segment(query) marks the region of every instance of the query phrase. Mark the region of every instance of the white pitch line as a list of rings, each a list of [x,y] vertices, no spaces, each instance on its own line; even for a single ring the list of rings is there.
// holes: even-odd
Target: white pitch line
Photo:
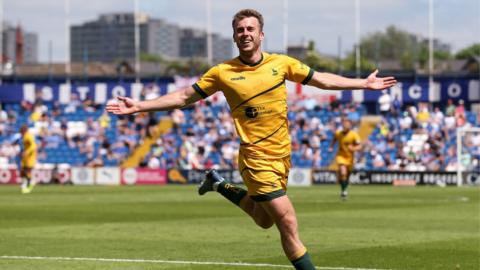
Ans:
[[[165,264],[181,264],[204,265],[214,265],[235,266],[254,267],[277,268],[288,268],[292,269],[292,265],[282,265],[259,263],[246,263],[238,262],[238,263],[197,261],[189,261],[167,260],[145,259],[130,259],[108,258],[99,258],[77,257],[54,257],[32,256],[13,256],[3,255],[5,256],[0,256],[0,260],[41,260],[64,261],[86,261],[109,262],[132,263],[142,263]],[[390,269],[383,269],[361,268],[335,267],[317,267],[318,269],[325,270],[392,270]]]

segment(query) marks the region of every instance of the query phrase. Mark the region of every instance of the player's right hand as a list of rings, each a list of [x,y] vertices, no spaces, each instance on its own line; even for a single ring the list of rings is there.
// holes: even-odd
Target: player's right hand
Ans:
[[[137,107],[138,102],[133,100],[133,99],[126,97],[118,96],[117,99],[119,101],[115,102],[115,101],[107,103],[106,107],[106,111],[117,115],[122,115],[135,113],[139,111],[138,105]]]

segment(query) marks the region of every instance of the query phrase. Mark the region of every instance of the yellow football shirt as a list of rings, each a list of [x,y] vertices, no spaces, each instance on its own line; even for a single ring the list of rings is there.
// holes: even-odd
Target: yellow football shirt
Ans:
[[[27,131],[23,136],[23,150],[21,162],[22,167],[31,168],[35,167],[36,161],[36,149],[37,149],[34,136],[29,132]]]
[[[288,80],[305,84],[313,77],[313,70],[296,59],[283,55],[263,53],[260,61],[254,64],[246,64],[238,57],[213,67],[202,76],[193,87],[204,99],[217,91],[222,91],[229,105],[236,129],[241,141],[241,147],[240,152],[247,157],[268,158],[280,158],[290,155],[290,140],[287,115],[287,91],[284,80]]]
[[[354,159],[354,152],[349,149],[350,144],[351,145],[355,145],[360,144],[360,137],[358,133],[354,131],[351,130],[346,133],[340,130],[335,133],[335,138],[338,142],[339,144],[339,148],[337,154],[337,162],[338,164],[349,165],[353,165]]]

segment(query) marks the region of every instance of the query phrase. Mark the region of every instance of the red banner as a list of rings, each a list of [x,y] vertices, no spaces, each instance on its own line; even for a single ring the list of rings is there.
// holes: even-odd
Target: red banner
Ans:
[[[125,185],[165,185],[167,182],[167,175],[166,170],[160,169],[138,168],[128,168],[126,169],[122,169],[121,178],[121,183]]]
[[[0,184],[17,184],[21,182],[18,172],[16,169],[0,169]]]

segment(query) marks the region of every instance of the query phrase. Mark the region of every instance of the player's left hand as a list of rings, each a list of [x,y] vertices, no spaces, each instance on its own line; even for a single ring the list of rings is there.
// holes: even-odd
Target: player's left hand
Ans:
[[[382,90],[394,86],[397,82],[395,78],[391,76],[382,78],[377,77],[378,71],[378,69],[377,69],[369,75],[366,79],[366,87],[367,89],[378,90]]]
[[[137,107],[138,102],[133,100],[133,99],[126,97],[118,96],[117,98],[117,102],[112,101],[112,102],[107,103],[106,107],[106,111],[112,113],[119,115],[133,114],[139,111],[138,106]]]

